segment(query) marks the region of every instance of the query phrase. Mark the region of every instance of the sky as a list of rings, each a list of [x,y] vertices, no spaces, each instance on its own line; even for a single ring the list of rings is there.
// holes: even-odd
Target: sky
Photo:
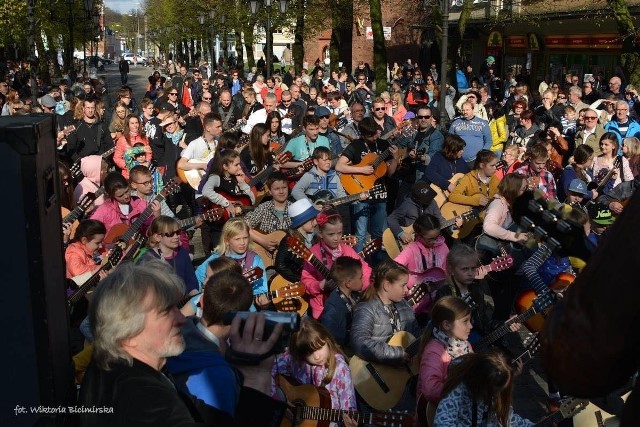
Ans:
[[[138,4],[135,0],[104,0],[105,6],[113,10],[123,13],[130,11],[131,9],[135,9]]]

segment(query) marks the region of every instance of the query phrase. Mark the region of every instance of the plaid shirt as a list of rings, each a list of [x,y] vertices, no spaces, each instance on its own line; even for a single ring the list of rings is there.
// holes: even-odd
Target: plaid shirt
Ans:
[[[530,166],[528,163],[516,170],[514,173],[524,176],[528,179],[537,177],[539,180],[538,188],[545,194],[548,199],[557,199],[556,183],[554,178],[552,174],[546,169],[542,170],[539,174],[535,174],[534,172],[530,170]]]
[[[257,206],[256,209],[248,213],[245,218],[250,227],[260,231],[265,234],[267,234],[279,230],[288,230],[291,226],[291,219],[288,214],[288,209],[291,204],[287,199],[283,217],[276,215],[273,200],[270,200]]]

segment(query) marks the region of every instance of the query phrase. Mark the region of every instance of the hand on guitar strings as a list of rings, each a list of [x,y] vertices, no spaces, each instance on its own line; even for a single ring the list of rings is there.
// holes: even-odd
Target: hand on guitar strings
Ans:
[[[360,200],[362,201],[366,201],[370,196],[369,192],[367,191],[363,191],[365,192],[360,193]]]
[[[408,244],[414,241],[414,233],[410,233],[406,232],[403,231],[400,235],[399,237],[400,241],[404,244]]]
[[[509,324],[509,328],[511,332],[517,332],[522,327],[522,323],[516,322]],[[513,315],[504,323],[507,323],[511,321],[513,319],[517,317],[517,315]]]
[[[345,413],[342,414],[343,423],[344,427],[357,427],[358,425],[358,421],[355,420]]]
[[[364,175],[372,175],[375,171],[375,170],[372,165],[368,165],[366,166],[362,166],[360,169],[360,173],[362,173]]]
[[[620,202],[616,201],[609,203],[609,207],[612,212],[616,214],[618,214],[622,213],[624,207]]]
[[[455,220],[455,228],[459,229],[460,228],[461,228],[464,223],[462,217],[456,217]]]
[[[68,223],[63,223],[62,228],[63,239],[63,243],[67,244],[70,240],[70,236],[72,229],[72,224]]]

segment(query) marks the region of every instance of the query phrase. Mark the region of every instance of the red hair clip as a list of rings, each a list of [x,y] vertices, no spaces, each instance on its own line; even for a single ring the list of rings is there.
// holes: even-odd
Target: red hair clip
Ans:
[[[322,211],[317,215],[316,220],[318,225],[322,227],[328,223],[330,219],[335,218],[340,218],[340,215],[336,213],[332,213],[328,214],[326,212]]]

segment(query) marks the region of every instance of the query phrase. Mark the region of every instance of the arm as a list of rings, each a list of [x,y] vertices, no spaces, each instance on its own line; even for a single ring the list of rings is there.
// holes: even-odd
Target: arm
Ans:
[[[349,410],[356,409],[357,405],[356,404],[355,389],[353,384],[350,370],[345,360],[340,356],[336,355],[337,363],[338,361],[334,375],[334,381],[338,381],[337,393],[340,404],[340,409]]]
[[[505,229],[502,225],[506,217],[505,207],[500,199],[494,199],[488,206],[486,215],[482,226],[485,233],[491,237],[498,239],[516,242],[517,240],[515,232]]]
[[[286,239],[283,239],[279,244],[274,265],[276,271],[287,280],[294,283],[300,281],[301,279],[302,262],[298,257],[293,257],[289,251],[286,243]]]
[[[421,359],[420,366],[419,375],[421,382],[421,389],[417,391],[429,401],[434,402],[438,402],[441,397],[443,388],[447,375],[446,371],[449,357],[441,344],[430,341],[425,348]]]
[[[295,185],[291,192],[291,196],[293,196],[296,200],[300,200],[307,197],[305,193],[313,179],[313,175],[308,172],[301,177]]]
[[[492,138],[490,128],[487,122],[486,124],[483,128],[482,135],[483,133],[483,149],[490,150],[490,149],[492,145]]]
[[[359,355],[363,359],[367,361],[378,362],[382,362],[393,365],[398,365],[402,363],[404,355],[404,348],[397,346],[391,346],[380,339],[374,339],[375,314],[373,305],[376,301],[370,301],[365,303],[361,303],[356,306],[354,311],[351,332],[351,347],[355,354]],[[383,331],[375,331],[379,334]]]
[[[194,169],[206,170],[207,164],[207,162],[189,162],[189,159],[185,157],[181,157],[178,161],[177,167],[178,169],[187,170],[196,170]]]
[[[350,166],[351,161],[343,155],[341,155],[335,167],[336,171],[341,173],[354,174],[362,174],[364,169],[371,166],[362,167]]]
[[[123,135],[118,141],[117,141],[113,157],[113,160],[117,167],[122,170],[126,170],[126,166],[124,158],[124,154],[126,150],[126,141]]]
[[[394,236],[398,237],[402,234],[403,230],[401,229],[400,220],[402,218],[406,218],[408,211],[408,203],[406,198],[401,205],[396,208],[387,219],[388,225],[392,232],[393,232]]]
[[[552,255],[552,251],[546,243],[543,243],[534,253],[522,266],[522,270],[525,276],[533,288],[536,294],[539,295],[550,290],[549,286],[544,282],[538,272],[538,270],[543,263]]]
[[[444,143],[444,137],[441,131],[436,130],[431,136],[429,145],[428,150],[426,154],[431,158],[438,152],[442,151]]]
[[[325,279],[321,275],[309,262],[305,261],[301,276],[301,280],[305,286],[306,291],[311,297],[319,295],[323,293]]]
[[[202,189],[202,195],[208,199],[213,203],[221,206],[226,207],[230,206],[230,202],[220,194],[214,191],[214,188],[217,188],[220,184],[220,177],[217,175],[211,174]]]
[[[460,204],[471,206],[480,206],[480,200],[483,195],[479,192],[475,192],[475,194],[469,195],[467,194],[475,190],[471,182],[469,175],[465,175],[456,186],[453,192],[449,196],[448,201],[455,203]]]

